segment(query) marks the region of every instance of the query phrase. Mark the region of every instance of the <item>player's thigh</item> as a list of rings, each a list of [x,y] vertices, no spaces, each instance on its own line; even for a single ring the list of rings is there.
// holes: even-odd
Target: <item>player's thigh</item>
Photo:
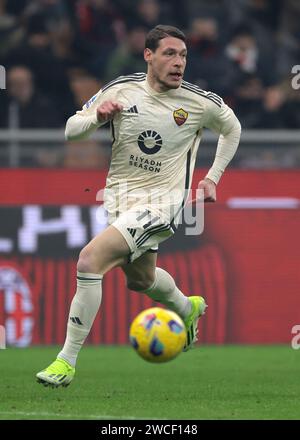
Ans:
[[[90,272],[92,268],[98,272],[103,274],[112,268],[121,265],[126,264],[130,250],[128,245],[122,234],[113,226],[109,226],[105,230],[92,239],[82,250],[79,257],[78,266],[78,270]]]
[[[144,290],[150,287],[153,283],[155,279],[155,273],[157,258],[157,252],[150,252],[148,251],[135,260],[131,263],[121,266],[122,269],[126,276],[128,289],[137,290]]]

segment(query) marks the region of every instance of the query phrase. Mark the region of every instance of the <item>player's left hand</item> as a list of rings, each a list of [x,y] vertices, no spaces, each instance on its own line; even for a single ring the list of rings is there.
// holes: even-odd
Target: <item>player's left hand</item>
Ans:
[[[216,185],[213,181],[208,178],[204,178],[206,179],[201,180],[198,185],[198,189],[202,189],[204,193],[204,202],[216,202]]]

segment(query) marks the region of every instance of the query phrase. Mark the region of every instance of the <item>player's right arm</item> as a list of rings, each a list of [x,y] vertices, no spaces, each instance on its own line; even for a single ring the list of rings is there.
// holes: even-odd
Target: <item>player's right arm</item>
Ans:
[[[101,90],[96,94],[83,106],[82,111],[77,111],[75,115],[71,116],[66,123],[65,134],[66,140],[78,140],[87,139],[91,134],[108,121],[114,118],[116,114],[123,110],[123,105],[116,100],[115,91],[113,90],[109,90],[103,94]]]

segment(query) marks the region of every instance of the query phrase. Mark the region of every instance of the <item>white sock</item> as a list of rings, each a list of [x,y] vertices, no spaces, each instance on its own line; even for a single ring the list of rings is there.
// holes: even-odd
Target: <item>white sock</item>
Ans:
[[[154,300],[159,302],[164,305],[169,309],[177,313],[181,318],[185,319],[191,311],[191,304],[187,297],[178,289],[176,285],[174,280],[169,273],[164,270],[160,268],[156,268],[156,272],[155,273],[156,277],[154,282],[152,286],[142,292],[146,294]]]
[[[102,275],[97,274],[77,272],[77,290],[71,304],[67,327],[67,335],[63,348],[57,357],[61,358],[65,360],[74,367],[75,367],[78,354],[85,340],[89,333],[101,303],[102,295]]]

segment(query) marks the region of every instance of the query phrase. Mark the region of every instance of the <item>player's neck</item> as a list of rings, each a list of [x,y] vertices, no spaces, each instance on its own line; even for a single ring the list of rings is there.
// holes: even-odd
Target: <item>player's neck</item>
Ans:
[[[149,72],[147,74],[147,81],[149,85],[155,92],[159,93],[163,93],[169,91],[170,89],[163,84],[157,81],[153,75]]]

